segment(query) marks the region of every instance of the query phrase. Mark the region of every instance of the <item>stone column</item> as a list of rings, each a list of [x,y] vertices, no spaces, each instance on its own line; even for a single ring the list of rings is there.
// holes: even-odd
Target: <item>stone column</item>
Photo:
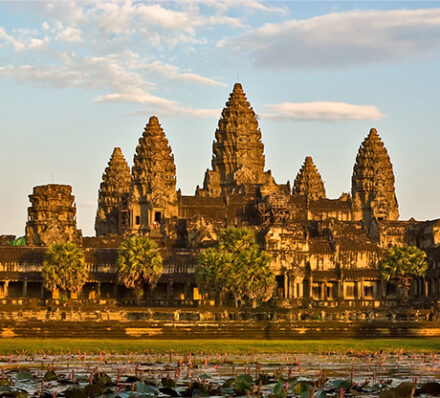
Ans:
[[[288,275],[286,272],[284,275],[284,297],[286,300],[289,296],[288,285]]]
[[[326,281],[322,283],[321,284],[321,300],[328,300],[327,293],[327,281]]]
[[[304,292],[304,279],[300,280],[300,281],[298,285],[298,298],[303,298]]]
[[[167,299],[169,303],[173,298],[173,281],[174,280],[170,279],[167,285]]]
[[[4,282],[3,290],[3,294],[6,299],[8,296],[8,292],[9,282],[10,281],[6,280]]]
[[[27,279],[26,278],[23,282],[22,289],[22,295],[23,297],[27,297],[28,283]]]
[[[375,281],[373,283],[373,299],[375,299],[379,298],[378,289],[378,283],[379,282]]]
[[[309,287],[308,296],[309,298],[313,298],[313,278],[314,277],[310,276],[309,281]]]
[[[344,284],[343,280],[339,280],[337,283],[337,299],[339,300],[343,300],[344,298]]]
[[[97,299],[101,298],[101,282],[97,282],[96,287],[96,297]]]

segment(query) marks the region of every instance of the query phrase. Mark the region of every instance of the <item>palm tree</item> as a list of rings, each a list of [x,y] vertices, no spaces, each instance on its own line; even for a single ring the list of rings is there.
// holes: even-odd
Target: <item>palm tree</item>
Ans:
[[[67,299],[67,293],[78,293],[86,282],[88,277],[88,272],[85,264],[84,251],[75,244],[70,242],[56,243],[50,246],[46,252],[42,267],[41,272],[45,287],[53,292],[58,289],[60,292],[60,299]]]
[[[410,288],[413,277],[421,277],[425,275],[428,265],[426,261],[427,256],[425,252],[415,246],[404,246],[400,247],[394,246],[389,248],[385,258],[380,262],[379,267],[381,273],[385,280],[397,279],[398,286],[404,303],[408,302]]]
[[[143,236],[134,236],[123,241],[119,249],[117,261],[118,269],[118,280],[127,287],[135,290],[138,302],[143,295],[143,286],[146,281],[153,289],[158,281],[163,271],[163,261],[158,249],[157,244],[152,240]]]

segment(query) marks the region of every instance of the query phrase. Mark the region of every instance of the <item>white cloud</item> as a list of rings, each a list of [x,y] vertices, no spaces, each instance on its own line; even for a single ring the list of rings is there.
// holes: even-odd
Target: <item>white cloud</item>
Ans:
[[[242,11],[248,11],[252,12],[256,11],[273,13],[286,14],[288,13],[288,8],[282,7],[273,6],[273,3],[269,2],[265,2],[256,0],[221,0],[223,1],[215,0],[201,0],[200,3],[206,5],[213,7],[220,11],[224,12],[232,8],[241,10]]]
[[[182,117],[205,118],[220,118],[221,109],[196,108],[187,107],[177,103],[166,106],[153,107],[145,111],[140,111],[133,114],[135,116],[146,116],[154,114],[160,117]]]
[[[13,46],[14,50],[18,52],[24,50],[25,48],[24,44],[18,41],[17,39],[10,35],[5,32],[4,28],[0,27],[0,40],[2,39]]]
[[[204,43],[206,39],[199,36],[199,30],[206,30],[218,25],[241,28],[245,26],[240,18],[219,13],[215,15],[204,15],[200,10],[198,2],[187,1],[177,2],[142,2],[130,0],[118,1],[105,1],[87,0],[82,2],[63,1],[52,3],[46,3],[44,7],[44,17],[50,17],[67,26],[83,31],[87,30],[88,38],[98,41],[101,45],[121,41],[127,38],[142,37],[146,44],[157,46],[163,44],[173,47],[187,43]]]
[[[263,117],[279,119],[292,120],[328,121],[353,120],[377,120],[385,117],[374,105],[355,105],[339,102],[321,102],[295,103],[285,102],[280,104],[268,104],[264,106],[272,113],[262,115]]]
[[[191,72],[181,72],[177,66],[158,62],[150,64],[140,60],[139,54],[129,51],[123,53],[97,57],[81,57],[71,53],[65,53],[59,54],[59,59],[63,61],[63,65],[36,65],[26,64],[17,66],[11,65],[0,67],[0,76],[11,78],[21,83],[30,83],[40,87],[47,86],[59,88],[78,87],[86,89],[103,90],[111,93],[104,93],[94,98],[95,103],[121,103],[126,102],[147,105],[162,115],[174,116],[210,117],[214,114],[219,115],[218,110],[188,108],[176,101],[168,99],[152,94],[152,90],[156,89],[156,84],[147,79],[146,73],[156,72],[166,77],[167,80],[179,80],[213,86],[223,86],[224,84],[215,80]]]
[[[170,80],[179,80],[186,81],[192,83],[197,83],[210,86],[221,86],[225,87],[228,86],[224,83],[214,79],[205,77],[198,74],[187,72],[181,72],[177,66],[165,63],[158,61],[152,63],[143,65],[143,68],[147,70],[161,75],[165,77]]]
[[[415,55],[437,53],[440,49],[440,9],[422,9],[416,10],[366,11],[353,11],[342,13],[333,13],[304,20],[291,20],[278,24],[268,23],[257,29],[253,29],[235,38],[219,41],[218,47],[230,47],[238,53],[250,56],[257,67],[276,69],[283,68],[313,68],[320,69],[349,67],[355,65],[365,65],[410,57]]]
[[[81,42],[83,41],[81,31],[78,29],[70,27],[66,27],[61,30],[56,36],[57,40],[61,40],[65,42]]]

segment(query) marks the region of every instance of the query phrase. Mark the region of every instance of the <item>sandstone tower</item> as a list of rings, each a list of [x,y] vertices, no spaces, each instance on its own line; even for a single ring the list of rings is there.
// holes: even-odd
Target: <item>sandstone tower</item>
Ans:
[[[132,184],[130,196],[130,227],[132,233],[144,233],[162,224],[165,219],[177,216],[176,169],[173,155],[167,139],[157,117],[151,116],[137,147],[132,170]]]
[[[98,208],[95,223],[96,236],[112,234],[123,234],[129,226],[128,213],[128,197],[130,192],[131,182],[131,178],[130,169],[124,157],[120,148],[116,147],[113,152],[109,162],[103,174],[98,196]]]
[[[48,185],[38,186],[34,187],[33,192],[29,197],[32,205],[28,209],[28,220],[26,224],[26,236],[27,244],[33,246],[47,246],[57,242],[67,242],[65,241],[78,242],[81,240],[81,231],[77,230],[76,219],[76,208],[71,186],[67,185],[50,184]]]
[[[225,107],[222,112],[215,135],[215,140],[213,144],[212,170],[206,170],[203,189],[197,189],[196,194],[202,196],[218,196],[241,192],[254,191],[257,186],[264,188],[275,184],[270,172],[264,172],[265,161],[264,146],[261,140],[261,134],[256,115],[248,101],[240,83],[236,83]]]
[[[391,161],[386,149],[376,129],[372,128],[366,138],[360,146],[354,167],[352,181],[353,212],[355,220],[364,220],[368,227],[373,218],[380,220],[397,220],[399,216],[397,199],[396,198],[394,184],[395,180]]]
[[[295,179],[293,189],[293,194],[296,194],[304,196],[309,200],[315,200],[323,198],[326,198],[326,194],[323,182],[321,176],[318,171],[311,157],[307,156],[302,166]]]

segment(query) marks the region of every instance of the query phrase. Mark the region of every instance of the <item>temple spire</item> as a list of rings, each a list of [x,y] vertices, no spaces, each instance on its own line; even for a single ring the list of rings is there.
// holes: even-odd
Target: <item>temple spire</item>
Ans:
[[[240,192],[247,187],[274,183],[271,175],[264,172],[265,161],[264,146],[261,140],[261,135],[256,114],[248,101],[240,83],[236,83],[222,112],[215,135],[213,146],[212,169],[207,171],[205,175],[204,188],[198,194],[210,196]]]
[[[102,176],[102,180],[98,195],[98,208],[95,223],[96,236],[111,234],[122,234],[128,226],[128,206],[127,201],[130,190],[131,182],[131,178],[130,169],[119,147],[115,147],[107,166]]]
[[[312,157],[307,156],[303,164],[294,181],[293,194],[303,195],[310,200],[315,200],[326,197],[324,185],[321,176],[318,171],[318,170],[313,162]]]
[[[164,219],[176,215],[177,210],[176,203],[177,199],[176,186],[176,169],[172,152],[167,139],[157,117],[151,116],[137,147],[132,170],[133,180],[131,192],[131,220],[132,232],[136,232],[146,230],[153,225],[160,224]]]
[[[362,219],[369,224],[373,217],[379,220],[397,220],[399,216],[398,205],[395,193],[393,168],[387,151],[376,129],[372,128],[360,147],[356,159],[353,171],[352,182],[353,207],[355,219]]]

